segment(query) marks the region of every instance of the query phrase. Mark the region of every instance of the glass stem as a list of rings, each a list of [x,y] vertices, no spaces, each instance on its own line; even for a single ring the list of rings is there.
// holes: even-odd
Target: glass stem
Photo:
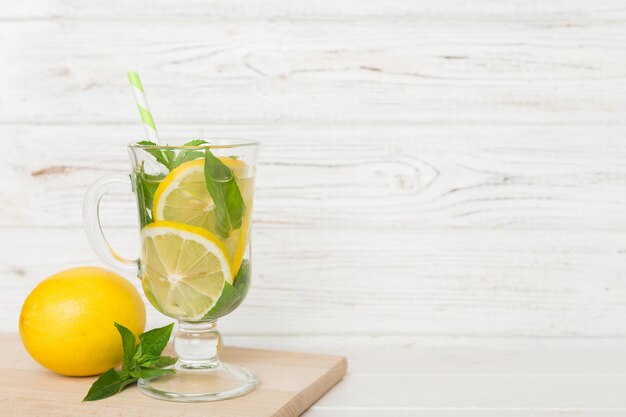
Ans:
[[[178,357],[178,361],[176,364],[176,369],[213,369],[221,366],[219,355],[222,345],[222,339],[220,334],[216,327],[216,321],[196,322],[191,322],[179,321],[179,328],[174,338],[174,349]]]

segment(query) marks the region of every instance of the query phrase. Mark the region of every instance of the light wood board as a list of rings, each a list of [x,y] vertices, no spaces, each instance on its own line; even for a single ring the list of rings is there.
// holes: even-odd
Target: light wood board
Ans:
[[[88,415],[102,417],[114,416],[153,417],[169,416],[188,417],[202,416],[223,417],[287,417],[300,415],[343,377],[347,368],[347,361],[345,357],[326,355],[226,347],[222,355],[225,362],[235,363],[253,369],[261,379],[259,387],[250,394],[234,399],[208,403],[180,403],[156,400],[146,397],[134,386],[111,398],[91,403],[81,403],[82,399],[96,377],[73,378],[57,375],[42,368],[30,358],[22,346],[17,334],[0,334],[1,353],[0,358],[0,416],[63,416],[67,417]]]

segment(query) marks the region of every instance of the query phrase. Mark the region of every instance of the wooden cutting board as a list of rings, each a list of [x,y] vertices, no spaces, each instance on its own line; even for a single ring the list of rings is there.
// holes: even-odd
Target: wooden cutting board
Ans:
[[[347,368],[347,358],[337,356],[226,347],[222,354],[224,361],[248,367],[255,371],[261,380],[261,384],[252,392],[244,396],[224,401],[200,403],[182,403],[163,401],[146,397],[133,385],[116,396],[96,402],[82,403],[82,399],[96,377],[64,377],[45,370],[29,357],[16,334],[0,334],[0,416],[59,417],[77,417],[81,416],[110,417],[200,417],[287,417],[300,415],[343,377]]]

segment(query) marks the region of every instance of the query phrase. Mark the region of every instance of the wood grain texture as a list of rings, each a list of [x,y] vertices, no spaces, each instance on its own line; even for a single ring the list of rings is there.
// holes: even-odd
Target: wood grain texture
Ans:
[[[622,127],[470,126],[284,126],[164,126],[161,130],[166,137],[217,136],[251,137],[262,142],[255,208],[256,227],[272,224],[312,227],[361,228],[384,230],[403,228],[431,229],[448,228],[582,230],[625,230],[624,210],[626,200],[626,143],[623,139],[626,129]],[[130,169],[124,145],[141,135],[141,126],[44,126],[13,125],[0,127],[0,176],[6,180],[3,192],[8,200],[21,203],[0,205],[0,225],[10,227],[80,227],[82,200],[87,187],[103,174],[114,172],[127,173]],[[128,190],[120,189],[120,193],[102,203],[108,226],[131,226],[137,224],[134,204]]]
[[[545,20],[513,21],[509,18],[409,19],[354,20],[348,23],[322,20],[302,21],[286,19],[241,21],[192,19],[152,21],[104,20],[96,24],[88,20],[41,19],[24,22],[9,20],[0,24],[0,47],[6,60],[0,72],[0,83],[9,86],[0,102],[0,122],[67,122],[90,123],[115,122],[136,123],[135,111],[124,72],[139,65],[157,123],[388,123],[622,123],[626,104],[624,73],[626,10],[605,10],[602,21]]]
[[[185,18],[244,20],[277,19],[320,19],[336,21],[359,19],[409,19],[413,20],[432,19],[451,21],[462,19],[495,19],[505,21],[541,21],[552,20],[561,22],[574,20],[588,22],[599,20],[612,21],[616,13],[623,13],[623,3],[619,0],[606,0],[600,3],[589,0],[559,0],[550,2],[513,0],[501,1],[485,1],[474,5],[462,0],[415,1],[411,0],[372,0],[365,2],[357,0],[320,0],[313,2],[274,0],[257,0],[252,8],[247,0],[233,0],[226,2],[218,0],[187,0],[184,7],[174,7],[166,0],[136,0],[132,2],[121,0],[110,0],[106,2],[82,2],[78,0],[32,0],[27,2],[0,3],[0,19],[39,19],[44,18],[133,20]]]
[[[254,260],[252,290],[241,308],[223,320],[225,333],[244,335],[266,335],[403,336],[407,342],[425,336],[447,336],[468,337],[536,337],[553,338],[588,337],[602,344],[605,339],[625,339],[626,324],[618,318],[626,314],[624,303],[626,292],[622,278],[626,263],[623,254],[626,238],[622,231],[517,231],[460,229],[438,230],[403,229],[373,232],[369,229],[267,225],[253,230]],[[0,320],[5,330],[15,330],[21,302],[33,286],[45,276],[63,268],[98,263],[81,229],[48,228],[34,229],[5,229],[0,229],[0,262],[2,266],[3,298]],[[121,253],[136,254],[136,229],[112,229],[109,234]],[[151,326],[168,320],[148,307]]]
[[[347,368],[346,357],[249,349],[227,348],[221,354],[223,360],[253,369],[262,382],[252,393],[235,399],[210,403],[181,403],[155,400],[145,396],[134,386],[105,401],[81,403],[82,399],[95,379],[94,377],[74,378],[60,376],[43,369],[31,359],[23,348],[16,334],[1,334],[0,339],[3,350],[3,358],[0,362],[0,379],[2,410],[0,415],[79,416],[87,414],[100,417],[119,416],[166,416],[197,417],[209,414],[218,417],[246,417],[252,415],[260,417],[297,417],[343,377]]]

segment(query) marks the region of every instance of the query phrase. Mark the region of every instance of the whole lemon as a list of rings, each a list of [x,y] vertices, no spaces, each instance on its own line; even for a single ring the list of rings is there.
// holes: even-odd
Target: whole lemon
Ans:
[[[25,348],[34,359],[48,369],[63,375],[74,376],[85,376],[99,374],[121,362],[123,353],[120,335],[114,326],[114,321],[128,328],[135,334],[143,333],[145,325],[145,306],[139,294],[130,282],[119,275],[99,267],[80,267],[60,272],[45,279],[32,291],[25,301],[21,312],[19,324],[20,335]]]

